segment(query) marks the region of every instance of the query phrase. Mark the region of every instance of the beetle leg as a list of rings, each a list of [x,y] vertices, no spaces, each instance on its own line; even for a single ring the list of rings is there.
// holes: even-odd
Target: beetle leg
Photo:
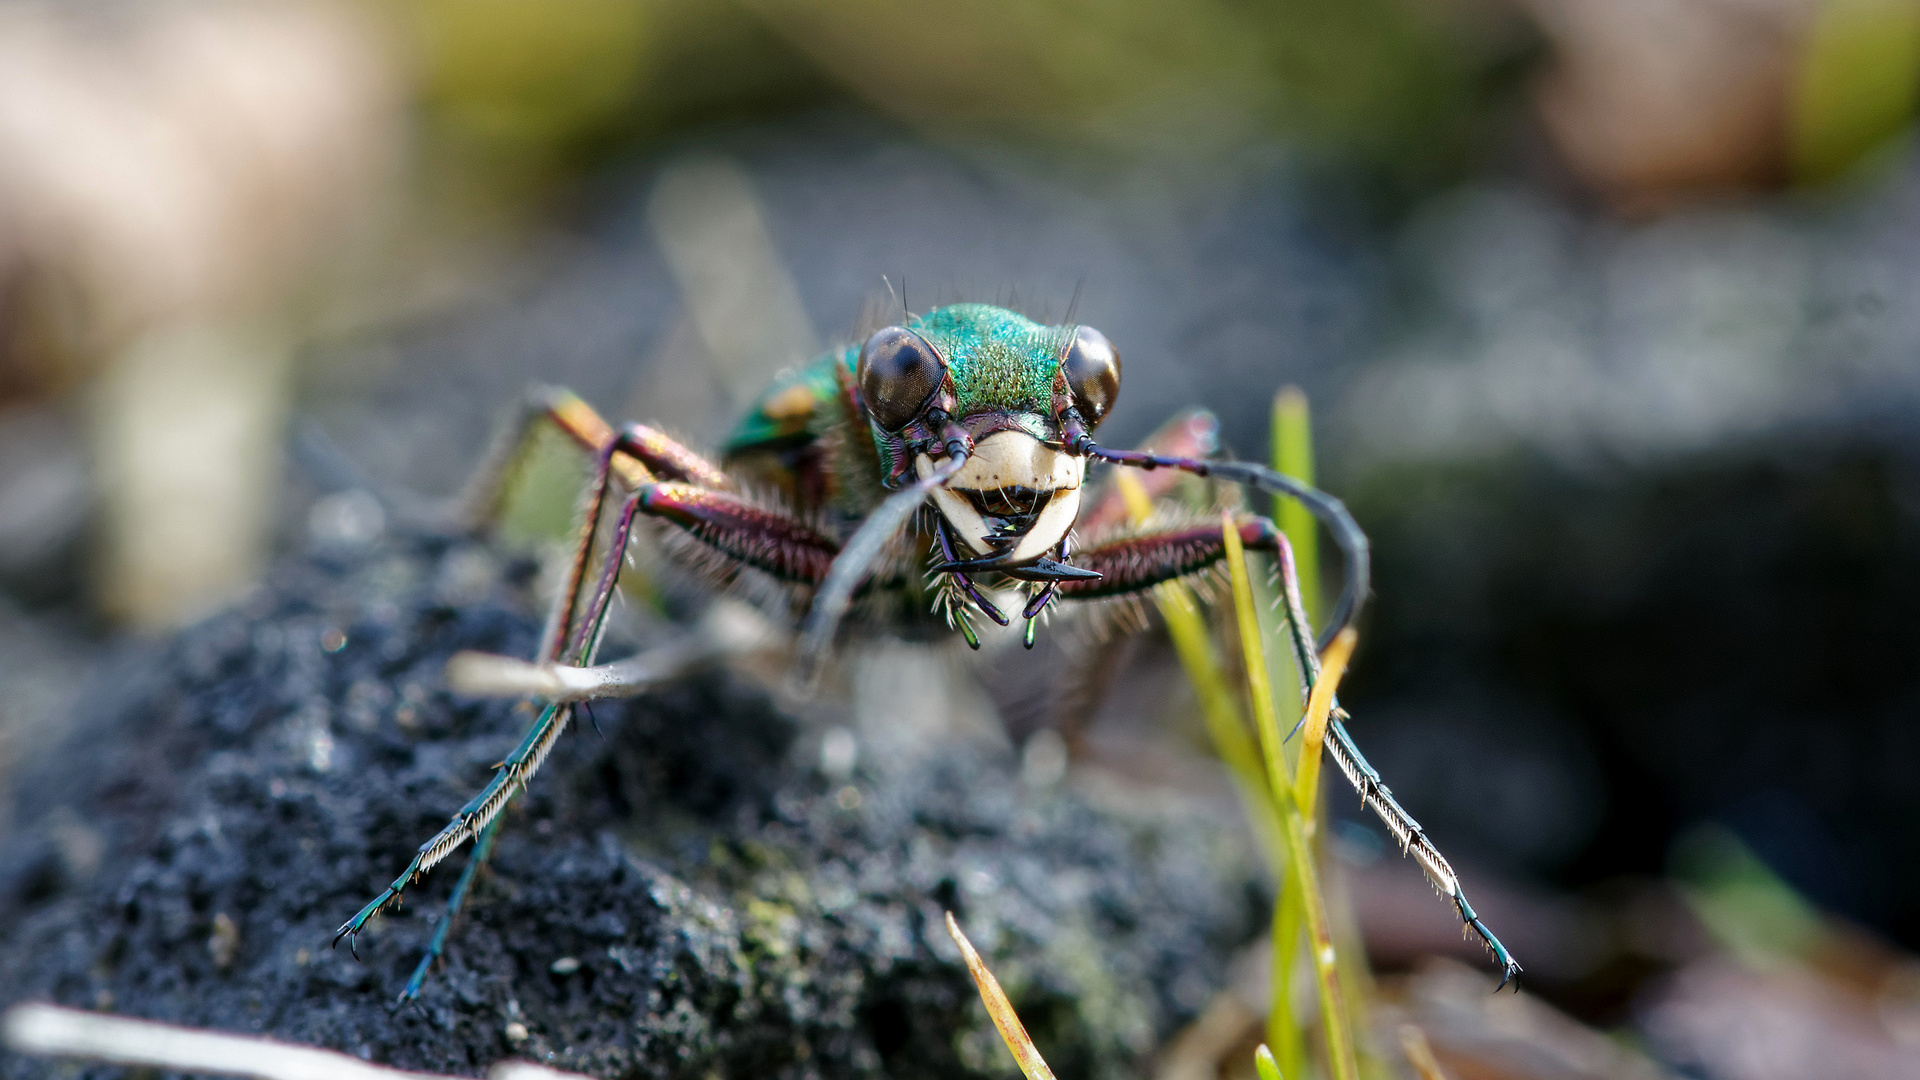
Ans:
[[[473,835],[492,836],[499,813],[539,767],[572,716],[571,704],[550,704],[544,708],[512,754],[498,767],[492,780],[434,836],[424,843],[396,880],[335,932],[334,944],[347,937],[350,945],[369,919],[400,898],[406,888]],[[621,441],[617,437],[598,455],[595,481],[584,518],[568,583],[556,599],[541,657],[550,662],[566,659],[578,664],[589,663],[598,639],[613,580],[624,557],[626,542],[644,487],[627,498],[601,574],[601,584],[581,618],[575,621],[581,584],[610,481],[611,463]],[[477,847],[456,889],[455,908],[491,848],[491,843]],[[426,963],[444,946],[444,933],[437,929]],[[405,997],[418,991],[411,979]],[[451,922],[451,909],[442,929]]]
[[[1060,582],[1059,592],[1069,599],[1087,599],[1131,594],[1215,566],[1225,553],[1219,526],[1205,525],[1164,531],[1115,541],[1079,552],[1076,563],[1102,572],[1100,581]],[[1479,937],[1503,969],[1502,987],[1522,969],[1480,918],[1465,897],[1458,876],[1419,823],[1399,805],[1377,772],[1360,753],[1344,723],[1349,717],[1335,702],[1324,747],[1368,809],[1372,810],[1423,870],[1434,887],[1453,903],[1466,928]],[[1319,675],[1319,657],[1302,602],[1292,550],[1283,533],[1267,518],[1245,517],[1238,524],[1243,546],[1272,554],[1280,586],[1289,646],[1294,658],[1303,702]]]
[[[455,885],[431,937],[425,953],[399,996],[399,1000],[406,1001],[417,997],[432,966],[443,954],[447,938],[454,919],[461,909],[479,870],[488,859],[501,823],[497,818],[482,830],[476,841],[474,850]]]
[[[1139,593],[1161,583],[1210,570],[1225,556],[1224,542],[1218,525],[1198,525],[1119,539],[1079,551],[1074,558],[1074,565],[1100,573],[1099,579],[1057,581],[1057,593],[1064,599],[1080,600],[1115,597]],[[1249,550],[1272,551],[1284,539],[1276,526],[1267,518],[1252,516],[1242,518],[1239,526],[1242,542]]]
[[[647,478],[627,495],[590,590],[584,594],[595,539],[615,473],[651,477],[646,463],[665,461],[650,429],[630,428],[616,435],[610,432],[596,454],[594,478],[578,533],[566,585],[557,595],[540,651],[542,662],[580,666],[591,665],[636,518],[643,511],[681,526],[725,558],[803,583],[818,584],[838,546],[798,520],[747,504],[731,493]],[[401,897],[403,891],[469,838],[481,837],[423,960],[402,996],[414,996],[432,960],[441,953],[453,914],[463,902],[474,875],[490,853],[500,810],[528,783],[572,717],[572,703],[547,704],[513,753],[500,765],[491,781],[434,836],[421,846],[403,872],[383,892],[337,930],[334,941],[353,940],[373,916]]]
[[[728,565],[754,568],[786,583],[804,586],[820,586],[842,545],[796,517],[757,505],[730,493],[680,483],[655,483],[644,488],[642,509],[650,516],[661,518],[680,526]]]
[[[1363,805],[1373,811],[1399,842],[1404,852],[1411,855],[1421,866],[1432,885],[1453,903],[1466,928],[1478,936],[1502,968],[1501,988],[1523,970],[1496,936],[1486,927],[1464,895],[1456,873],[1421,826],[1397,801],[1378,773],[1360,752],[1344,722],[1351,717],[1335,700],[1330,709],[1328,737],[1322,745],[1359,796]],[[1319,661],[1303,605],[1292,549],[1282,533],[1272,552],[1292,651],[1300,678],[1303,702],[1319,676]]]

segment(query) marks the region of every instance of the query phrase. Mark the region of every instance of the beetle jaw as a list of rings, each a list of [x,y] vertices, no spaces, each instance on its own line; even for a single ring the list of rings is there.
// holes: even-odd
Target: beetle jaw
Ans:
[[[1029,563],[1053,552],[1077,520],[1086,459],[1053,448],[1023,431],[1001,430],[980,440],[962,468],[944,488],[933,491],[935,507],[968,551],[982,557],[1000,556],[1010,568]],[[931,473],[935,463],[924,453],[915,458],[916,471],[923,478]]]

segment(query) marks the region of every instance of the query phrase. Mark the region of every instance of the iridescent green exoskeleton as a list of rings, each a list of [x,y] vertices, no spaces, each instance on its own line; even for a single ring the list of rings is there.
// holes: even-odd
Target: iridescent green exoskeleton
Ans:
[[[1000,307],[961,303],[900,320],[775,381],[734,429],[718,466],[652,427],[631,425],[616,431],[571,393],[537,389],[482,467],[468,499],[476,525],[491,520],[509,469],[534,422],[551,421],[593,456],[593,483],[568,578],[555,603],[539,655],[549,704],[491,782],[424,845],[399,877],[337,932],[347,939],[426,871],[469,838],[477,847],[403,997],[415,995],[498,828],[498,813],[539,766],[580,701],[631,690],[612,666],[590,668],[630,535],[643,520],[661,523],[669,551],[722,584],[749,582],[784,593],[801,625],[798,662],[809,672],[834,643],[843,616],[858,601],[863,625],[945,624],[978,649],[977,619],[1011,625],[1005,595],[1017,596],[1027,646],[1051,604],[1138,596],[1160,583],[1209,572],[1225,555],[1218,519],[1136,529],[1116,494],[1090,495],[1087,470],[1095,461],[1144,470],[1149,493],[1163,492],[1178,475],[1212,477],[1295,498],[1314,512],[1343,550],[1345,585],[1322,642],[1352,621],[1368,589],[1367,539],[1337,499],[1260,466],[1215,459],[1215,424],[1204,412],[1183,413],[1139,450],[1111,450],[1092,436],[1121,391],[1121,357],[1104,335],[1083,325],[1042,325]],[[1468,906],[1452,869],[1355,748],[1336,706],[1325,745],[1338,766],[1512,976],[1519,967]],[[1286,537],[1266,518],[1242,513],[1234,523],[1244,547],[1273,555],[1287,603],[1291,645],[1304,672],[1317,643],[1302,611]],[[611,541],[595,563],[595,539],[610,501],[619,497]]]

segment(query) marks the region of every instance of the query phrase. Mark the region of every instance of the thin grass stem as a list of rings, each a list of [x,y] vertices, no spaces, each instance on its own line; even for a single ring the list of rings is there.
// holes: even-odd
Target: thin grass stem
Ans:
[[[1306,394],[1298,386],[1285,386],[1277,393],[1273,403],[1270,433],[1272,469],[1312,486],[1315,479],[1310,410]],[[1293,498],[1274,496],[1273,517],[1292,545],[1300,578],[1303,603],[1311,619],[1318,619],[1321,609],[1317,523],[1309,509]]]
[[[1288,1075],[1307,1076],[1307,1045],[1296,1021],[1292,974],[1297,967],[1305,917],[1303,891],[1290,885],[1280,891],[1271,926],[1273,952],[1270,977],[1272,1003],[1267,1024],[1269,1037],[1279,1049],[1279,1054]]]

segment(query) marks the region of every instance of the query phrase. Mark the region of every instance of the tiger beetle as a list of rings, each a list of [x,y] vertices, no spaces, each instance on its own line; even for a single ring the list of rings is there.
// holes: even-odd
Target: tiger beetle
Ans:
[[[1287,603],[1289,646],[1302,673],[1316,670],[1317,649],[1354,620],[1368,592],[1368,540],[1339,500],[1287,476],[1253,464],[1216,459],[1212,417],[1195,411],[1162,429],[1140,450],[1110,449],[1093,438],[1121,389],[1121,358],[1104,334],[1085,325],[1047,326],[995,305],[955,304],[903,319],[774,381],[730,434],[719,466],[654,428],[635,424],[616,430],[570,392],[536,387],[494,445],[464,500],[473,526],[496,518],[513,468],[538,423],[552,422],[592,457],[592,481],[567,574],[543,633],[539,667],[579,692],[547,691],[548,703],[488,784],[423,845],[395,881],[336,931],[349,941],[408,887],[468,839],[476,844],[401,999],[416,997],[500,828],[499,812],[530,780],[583,700],[635,692],[645,680],[622,684],[617,665],[591,668],[630,537],[643,516],[664,522],[668,552],[723,584],[757,583],[785,590],[802,617],[798,653],[801,670],[815,671],[856,600],[870,619],[932,614],[979,648],[976,618],[1008,626],[1004,595],[1023,597],[1024,643],[1031,649],[1039,620],[1058,602],[1136,598],[1158,584],[1215,571],[1225,553],[1217,518],[1133,530],[1118,490],[1087,497],[1087,469],[1094,461],[1161,473],[1144,478],[1150,491],[1163,494],[1180,474],[1214,478],[1297,499],[1328,529],[1344,556],[1344,589],[1317,644],[1302,607],[1287,539],[1270,519],[1245,513],[1236,519],[1242,545],[1272,555]],[[1348,780],[1502,966],[1502,987],[1522,969],[1470,907],[1449,864],[1356,748],[1336,705],[1324,745]],[[622,489],[609,542],[594,556],[605,509]]]

